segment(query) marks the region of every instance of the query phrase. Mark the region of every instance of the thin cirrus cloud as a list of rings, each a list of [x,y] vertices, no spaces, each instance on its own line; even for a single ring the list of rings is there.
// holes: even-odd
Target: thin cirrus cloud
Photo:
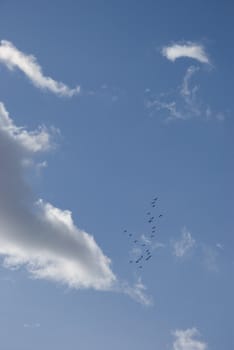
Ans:
[[[173,350],[206,350],[208,345],[204,342],[197,339],[200,335],[199,331],[195,328],[188,328],[190,329],[182,330],[177,330],[173,332],[173,334],[175,338],[175,340],[173,344]]]
[[[80,93],[80,85],[72,89],[63,83],[55,80],[50,77],[44,75],[42,69],[37,60],[33,55],[28,55],[21,51],[16,48],[11,42],[4,40],[0,41],[0,62],[6,66],[10,70],[17,68],[24,73],[31,82],[35,86],[40,89],[49,91],[59,96],[71,97]]]
[[[145,107],[150,111],[150,115],[160,112],[167,122],[172,121],[179,120],[183,121],[190,120],[193,118],[199,118],[207,121],[212,120],[216,120],[220,122],[224,121],[226,117],[226,113],[214,110],[211,106],[204,102],[199,94],[199,88],[198,84],[194,83],[193,80],[201,71],[200,67],[191,65],[186,70],[181,83],[177,88],[167,93],[162,93],[158,95],[154,95],[150,90],[146,90],[145,99]]]
[[[111,268],[111,260],[105,255],[95,241],[93,236],[80,229],[74,224],[71,212],[67,210],[62,210],[40,199],[36,201],[29,185],[25,180],[25,172],[28,166],[36,169],[41,160],[37,160],[40,154],[49,150],[54,147],[53,141],[55,129],[48,130],[44,126],[33,131],[29,131],[24,128],[15,125],[4,105],[0,101],[0,166],[1,170],[0,185],[0,220],[1,224],[0,237],[0,254],[4,268],[15,269],[23,266],[32,278],[49,280],[74,289],[81,289],[90,288],[101,291],[111,291],[125,294],[145,305],[151,305],[151,300],[146,294],[146,288],[140,280],[131,287],[129,283],[118,280]]]
[[[147,98],[145,102],[146,107],[150,110],[162,111],[166,112],[167,116],[166,121],[174,120],[185,120],[189,119],[193,117],[198,117],[202,114],[206,115],[207,106],[201,106],[201,104],[198,100],[197,94],[199,89],[197,85],[192,83],[192,79],[195,74],[199,72],[199,67],[195,66],[189,66],[184,75],[181,85],[177,88],[175,92],[171,93],[163,93],[158,96],[153,95],[148,93]]]
[[[189,120],[193,118],[199,118],[206,121],[211,120],[224,121],[227,115],[227,112],[217,111],[208,104],[199,96],[199,85],[193,83],[193,80],[198,73],[203,71],[200,66],[190,65],[186,70],[180,85],[172,89],[168,92],[163,92],[159,94],[155,94],[149,89],[145,89],[145,106],[151,116],[156,113],[161,112],[160,114],[167,122],[173,120]],[[181,44],[176,43],[169,46],[164,46],[160,53],[169,60],[173,62],[178,59],[184,57],[198,61],[200,63],[211,66],[210,58],[208,56],[204,47],[200,44],[189,42]]]
[[[204,47],[200,44],[195,43],[191,42],[187,42],[183,44],[178,44],[176,43],[169,46],[167,46],[163,47],[162,51],[162,55],[166,57],[168,60],[173,61],[173,62],[179,58],[185,57],[197,60],[201,63],[206,64],[210,64],[210,61]]]
[[[189,231],[184,227],[182,230],[182,232],[181,236],[178,240],[173,243],[173,252],[176,257],[181,258],[183,257],[195,246],[196,242]]]

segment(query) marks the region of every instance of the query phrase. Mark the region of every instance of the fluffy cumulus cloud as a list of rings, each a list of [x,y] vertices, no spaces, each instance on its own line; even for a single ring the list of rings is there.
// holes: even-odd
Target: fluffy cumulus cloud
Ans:
[[[73,89],[69,88],[68,86],[61,82],[56,81],[50,77],[44,75],[41,67],[34,56],[25,54],[25,53],[17,49],[11,42],[4,40],[0,41],[0,62],[5,65],[8,69],[12,70],[17,68],[23,72],[35,86],[43,90],[47,90],[57,95],[71,97],[75,95],[80,93],[80,87],[78,86]]]
[[[177,59],[183,57],[191,58],[196,60],[200,62],[201,63],[208,64],[210,63],[209,58],[206,52],[204,47],[200,44],[195,43],[191,42],[187,42],[183,44],[171,44],[173,45],[163,47],[162,51],[162,55],[166,57],[169,60],[174,62]]]
[[[186,255],[194,246],[196,242],[193,238],[190,232],[185,228],[183,228],[182,233],[180,239],[174,242],[173,245],[173,251],[175,256],[180,258]]]
[[[207,348],[207,344],[197,339],[199,335],[198,329],[194,328],[190,328],[192,329],[182,330],[176,330],[173,334],[175,338],[175,340],[173,344],[173,350],[206,350]]]
[[[15,269],[23,266],[33,278],[50,280],[75,289],[90,288],[126,294],[138,302],[147,305],[151,305],[151,300],[146,294],[146,288],[140,279],[132,287],[129,283],[118,280],[111,268],[111,261],[102,251],[95,241],[93,236],[80,229],[74,224],[71,212],[67,210],[62,210],[40,199],[35,199],[30,187],[25,178],[25,172],[28,167],[32,167],[37,171],[38,166],[43,167],[47,164],[39,158],[40,154],[54,147],[53,140],[54,129],[49,130],[42,126],[34,131],[29,131],[24,128],[16,126],[6,109],[4,104],[0,102],[0,228],[0,254],[4,268]]]
[[[111,260],[105,256],[91,235],[76,227],[72,219],[71,212],[67,210],[62,210],[42,200],[35,200],[29,187],[25,180],[25,168],[32,165],[37,154],[50,149],[53,145],[51,133],[44,127],[32,132],[16,126],[10,117],[4,105],[0,102],[0,221],[1,225],[0,236],[0,253],[2,257],[4,266],[8,268],[17,268],[24,266],[34,278],[45,279],[61,283],[73,288],[93,288],[99,290],[110,290],[117,279],[110,268]]]

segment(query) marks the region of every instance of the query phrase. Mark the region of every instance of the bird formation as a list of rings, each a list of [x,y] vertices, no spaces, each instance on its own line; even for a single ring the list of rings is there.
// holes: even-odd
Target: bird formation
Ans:
[[[155,209],[157,205],[158,197],[154,197],[150,204],[150,210],[146,212],[146,222],[148,225],[147,234],[140,237],[136,237],[136,235],[130,232],[126,229],[123,230],[123,232],[130,241],[132,248],[132,252],[134,252],[134,258],[131,258],[129,261],[130,264],[135,264],[138,269],[143,269],[143,267],[152,257],[152,248],[158,227],[158,222],[163,216],[163,214],[156,215],[156,209]]]

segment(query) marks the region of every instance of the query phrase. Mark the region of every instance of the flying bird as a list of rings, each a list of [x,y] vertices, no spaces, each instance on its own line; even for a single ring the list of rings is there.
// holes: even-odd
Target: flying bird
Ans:
[[[152,256],[153,255],[149,255],[145,260],[148,261]]]

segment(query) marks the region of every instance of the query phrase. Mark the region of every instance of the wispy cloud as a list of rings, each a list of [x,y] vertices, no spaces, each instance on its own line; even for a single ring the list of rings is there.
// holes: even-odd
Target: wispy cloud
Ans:
[[[200,62],[201,63],[209,64],[210,62],[209,58],[207,54],[203,45],[197,43],[191,42],[186,42],[182,44],[178,43],[175,43],[171,45],[163,47],[162,51],[162,55],[166,57],[169,60],[174,62],[177,59],[183,57],[191,58],[196,60]]]
[[[23,326],[25,328],[35,329],[36,328],[40,328],[41,324],[40,326],[40,323],[36,322],[38,323],[24,323]]]
[[[130,285],[127,283],[122,283],[119,288],[119,291],[123,292],[127,295],[129,296],[136,301],[146,306],[151,306],[153,305],[153,301],[152,297],[147,294],[147,288],[143,283],[140,277],[139,277],[134,285]]]
[[[216,243],[216,247],[221,250],[224,250],[224,248],[223,244],[219,243]]]
[[[203,243],[201,247],[202,249],[202,257],[204,265],[208,271],[218,272],[219,270],[218,257],[219,259],[219,253],[217,249],[218,247],[219,251],[221,248],[216,246],[216,248],[204,244]]]
[[[10,41],[2,40],[0,44],[0,62],[5,65],[8,69],[12,70],[17,68],[23,72],[35,86],[43,90],[47,90],[57,95],[62,96],[72,97],[72,96],[80,93],[80,85],[72,89],[63,83],[55,80],[50,77],[44,75],[41,67],[34,56],[25,54],[25,53],[17,49]]]
[[[153,94],[149,89],[145,93],[145,106],[152,116],[156,112],[162,112],[164,117],[166,121],[179,120],[189,120],[193,118],[200,118],[204,120],[208,120],[215,119],[221,122],[226,118],[226,113],[222,112],[218,112],[205,103],[199,95],[199,85],[193,82],[194,77],[201,71],[200,67],[196,66],[189,66],[186,71],[182,79],[182,82],[174,89],[168,93],[162,93],[158,95]]]
[[[202,341],[195,339],[198,338],[200,334],[196,328],[190,328],[192,329],[181,330],[177,330],[173,332],[174,338],[175,336],[175,340],[173,344],[173,350],[206,350],[207,348],[207,344]]]
[[[189,231],[188,231],[185,226],[182,230],[182,233],[180,238],[179,239],[179,240],[173,242],[173,252],[176,257],[181,258],[183,257],[195,246],[196,242]]]

